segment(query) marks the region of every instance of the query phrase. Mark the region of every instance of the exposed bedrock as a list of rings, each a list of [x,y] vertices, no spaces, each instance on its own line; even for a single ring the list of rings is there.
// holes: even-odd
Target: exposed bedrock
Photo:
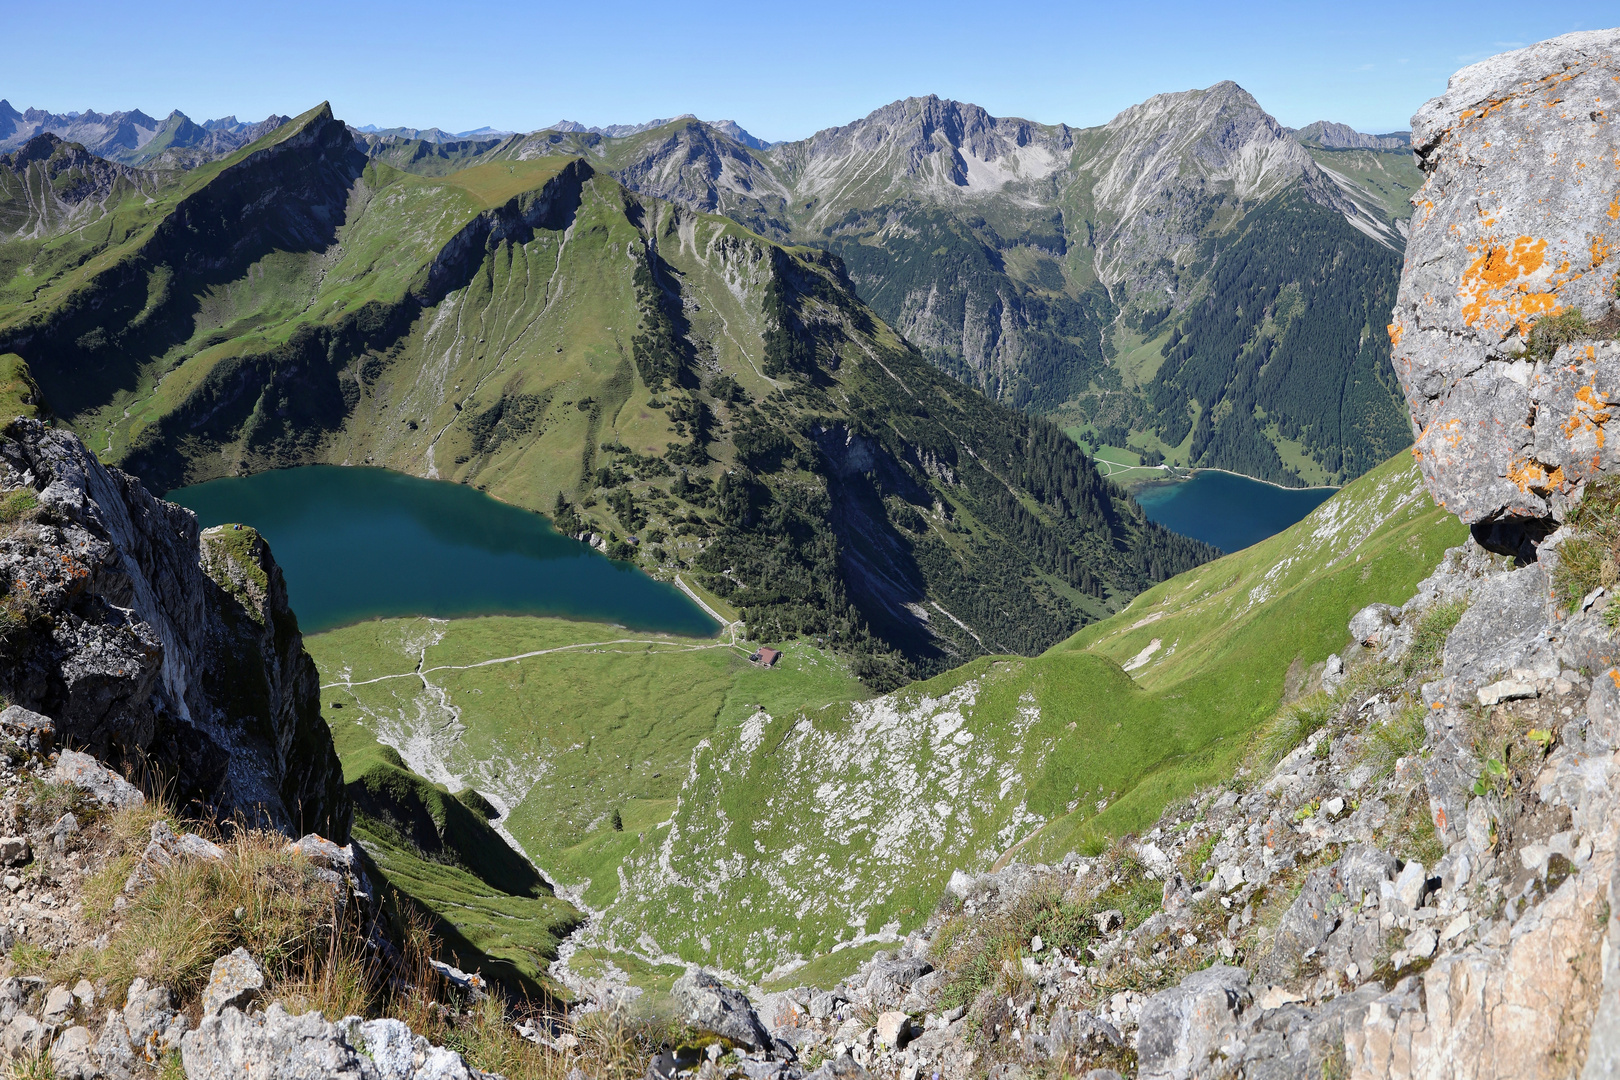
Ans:
[[[102,465],[75,435],[19,418],[0,437],[0,616],[0,696],[53,722],[56,740],[163,785],[177,798],[299,835],[313,831],[341,842],[348,838],[351,810],[329,729],[320,712],[318,677],[287,602],[284,580],[265,542],[250,528],[200,530],[192,512],[150,495],[134,477]]]
[[[1418,196],[1393,322],[1389,325],[1395,366],[1405,391],[1423,473],[1437,499],[1471,525],[1482,544],[1505,553],[1535,542],[1560,520],[1592,475],[1615,468],[1620,445],[1604,433],[1620,395],[1620,350],[1606,326],[1582,332],[1570,323],[1613,320],[1620,246],[1620,29],[1572,33],[1466,67],[1451,78],[1446,94],[1427,102],[1413,118],[1413,149],[1428,178]],[[1563,344],[1535,324],[1555,316],[1571,342]]]

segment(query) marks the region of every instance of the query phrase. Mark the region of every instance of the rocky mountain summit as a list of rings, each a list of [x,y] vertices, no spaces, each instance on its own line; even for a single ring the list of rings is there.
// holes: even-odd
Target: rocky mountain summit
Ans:
[[[109,161],[88,151],[85,147],[48,133],[37,135],[9,154],[0,155],[0,236],[12,239],[36,239],[86,223],[126,196],[157,191],[157,178],[151,173]]]
[[[1332,150],[1351,149],[1394,151],[1409,149],[1411,145],[1411,132],[1399,132],[1376,135],[1360,132],[1344,124],[1328,121],[1317,121],[1293,132],[1296,139],[1306,146]]]

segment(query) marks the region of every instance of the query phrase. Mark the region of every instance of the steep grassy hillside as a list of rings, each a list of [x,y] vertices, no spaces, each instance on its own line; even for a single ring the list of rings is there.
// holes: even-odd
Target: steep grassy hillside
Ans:
[[[0,345],[27,360],[51,408],[107,457],[160,487],[301,462],[368,463],[475,485],[507,501],[553,515],[564,531],[599,533],[611,553],[665,574],[690,568],[708,590],[738,609],[756,637],[814,636],[851,658],[869,684],[886,689],[987,653],[1034,653],[1213,552],[1153,525],[1053,427],[991,403],[930,365],[855,298],[838,260],[814,249],[778,247],[733,222],[634,195],[580,157],[487,160],[441,177],[416,176],[367,159],[324,105],[149,202],[125,201],[100,229],[19,246],[0,292]]]
[[[871,942],[915,925],[931,910],[953,868],[981,869],[1010,854],[1035,859],[1093,846],[1153,819],[1168,801],[1229,773],[1248,746],[1248,734],[1329,654],[1343,648],[1348,617],[1368,602],[1402,602],[1464,530],[1429,499],[1405,453],[1349,486],[1297,526],[1262,543],[1157,585],[1124,610],[1036,658],[988,657],[896,693],[866,701],[846,672],[807,644],[792,644],[780,670],[751,669],[722,644],[622,642],[609,630],[525,620],[369,625],[310,639],[329,695],[352,695],[360,727],[397,746],[418,770],[453,784],[471,784],[511,810],[504,826],[571,896],[597,913],[575,960],[595,972],[615,967],[652,986],[687,961],[705,961],[758,980],[812,957],[831,978]],[[478,667],[463,666],[523,651],[536,655]]]

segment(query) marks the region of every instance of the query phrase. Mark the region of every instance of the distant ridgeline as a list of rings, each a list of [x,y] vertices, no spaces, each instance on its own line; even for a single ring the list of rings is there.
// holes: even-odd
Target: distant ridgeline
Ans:
[[[846,126],[766,147],[733,126],[682,118],[644,127],[585,131],[576,126],[478,141],[367,135],[367,153],[411,171],[434,176],[480,161],[526,161],[548,155],[583,156],[633,190],[734,220],[771,239],[826,248],[841,256],[856,294],[933,363],[1006,404],[1050,417],[1086,442],[1132,448],[1150,460],[1228,468],[1280,484],[1337,484],[1360,474],[1411,442],[1410,428],[1388,364],[1387,324],[1414,194],[1421,185],[1406,133],[1368,135],[1325,121],[1294,132],[1279,125],[1245,90],[1228,81],[1202,91],[1160,95],[1091,130],[993,117],[976,106],[930,97],[898,101]]]
[[[0,349],[22,397],[75,429],[100,455],[162,488],[303,462],[370,464],[475,485],[508,502],[550,514],[565,532],[596,533],[611,554],[657,569],[693,571],[699,585],[740,611],[755,638],[815,637],[848,656],[868,683],[885,688],[986,653],[1037,652],[1214,552],[1148,522],[1135,502],[1102,478],[1058,426],[989,400],[932,365],[858,298],[836,254],[768,241],[731,220],[627,189],[592,156],[510,154],[431,178],[372,159],[324,104],[229,155],[178,175],[105,164],[78,146],[41,135],[0,163]]]

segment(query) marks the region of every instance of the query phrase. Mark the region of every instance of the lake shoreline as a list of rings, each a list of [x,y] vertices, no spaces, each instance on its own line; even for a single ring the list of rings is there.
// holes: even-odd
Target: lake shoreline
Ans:
[[[613,560],[572,537],[559,533],[545,515],[492,497],[477,487],[371,466],[316,464],[215,479],[166,492],[166,497],[192,510],[203,528],[235,522],[253,526],[267,539],[285,578],[290,601],[305,633],[316,634],[381,618],[451,619],[484,616],[534,616],[622,626],[632,633],[718,638],[726,625],[670,581],[658,579],[633,562]]]
[[[1341,486],[1323,485],[1288,486],[1250,476],[1246,474],[1214,467],[1200,467],[1188,470],[1185,475],[1172,477],[1168,476],[1149,477],[1138,480],[1114,480],[1115,483],[1130,490],[1147,487],[1163,487],[1188,482],[1200,474],[1207,472],[1220,473],[1261,484],[1285,491],[1314,491],[1321,490],[1336,491],[1341,490]],[[1149,468],[1158,469],[1158,466],[1136,466],[1127,468]]]

